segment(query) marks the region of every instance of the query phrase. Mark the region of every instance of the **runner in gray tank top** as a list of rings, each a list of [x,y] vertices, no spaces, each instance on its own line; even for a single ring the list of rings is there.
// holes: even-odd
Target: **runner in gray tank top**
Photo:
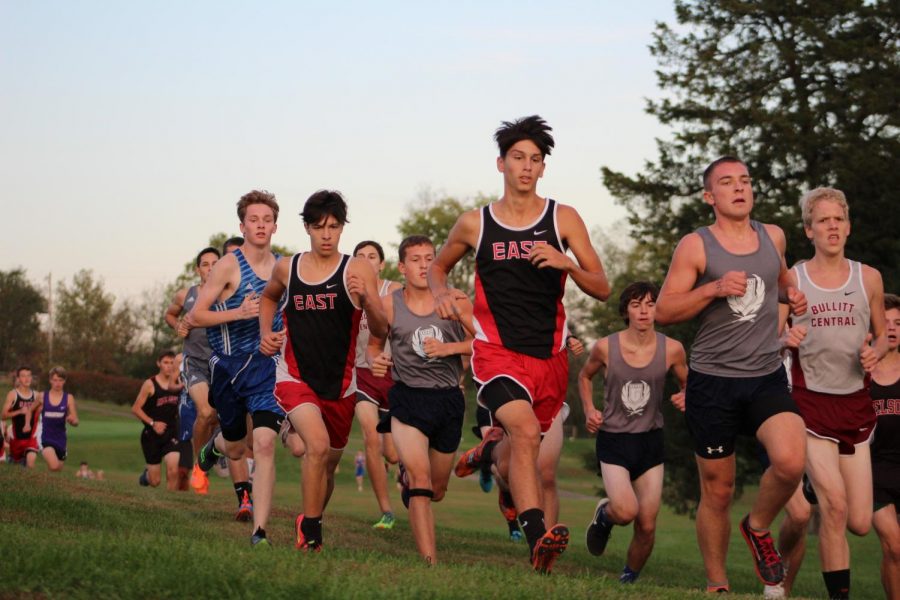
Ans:
[[[749,514],[741,521],[741,532],[751,551],[758,577],[766,584],[777,584],[784,578],[784,569],[768,528],[798,486],[805,462],[804,425],[788,392],[786,375],[780,359],[777,325],[777,302],[787,302],[795,316],[807,311],[804,294],[791,285],[784,259],[785,237],[780,227],[752,222],[753,192],[747,165],[733,157],[723,157],[710,164],[703,173],[703,200],[713,208],[715,223],[681,238],[658,300],[656,318],[661,325],[699,319],[700,330],[692,348],[686,392],[686,422],[694,440],[702,491],[697,514],[698,540],[705,567],[708,591],[729,590],[725,566],[730,532],[730,511],[735,473],[734,443],[739,432],[753,432],[766,451],[771,463],[760,481],[759,495]]]
[[[597,434],[596,451],[598,465],[608,497],[600,501],[586,533],[587,549],[596,556],[603,554],[614,525],[635,525],[620,583],[634,583],[653,550],[656,522],[662,494],[664,452],[662,430],[663,423],[662,406],[667,372],[671,369],[678,380],[679,391],[670,398],[678,410],[684,410],[684,391],[687,375],[686,356],[681,343],[654,330],[655,305],[659,290],[653,283],[637,282],[625,287],[619,299],[619,312],[628,328],[598,340],[577,379],[588,431]],[[605,406],[602,413],[594,407],[592,379],[602,369],[605,381]]]
[[[419,553],[429,565],[437,562],[434,520],[431,503],[443,500],[461,437],[465,403],[460,384],[463,372],[460,355],[471,354],[472,335],[462,327],[472,331],[472,303],[463,295],[457,302],[460,321],[442,320],[435,310],[435,300],[428,287],[426,274],[436,252],[428,237],[415,235],[402,240],[399,249],[399,268],[406,281],[406,287],[384,298],[383,302],[389,325],[392,358],[384,352],[384,340],[371,335],[368,349],[374,375],[383,377],[392,366],[394,384],[390,391],[390,427],[402,467],[402,497],[409,510],[409,519]]]
[[[850,231],[849,210],[844,193],[832,188],[817,188],[804,195],[800,203],[804,228],[815,249],[813,258],[794,267],[790,273],[794,283],[805,293],[809,309],[807,313],[794,319],[792,330],[801,341],[792,351],[792,394],[804,419],[807,431],[807,472],[818,499],[821,518],[819,533],[819,554],[824,581],[830,598],[848,598],[850,585],[850,557],[846,531],[865,536],[872,525],[873,491],[869,442],[874,431],[876,418],[869,394],[868,374],[888,350],[885,328],[883,283],[879,271],[845,258],[845,245]]]
[[[387,412],[388,406],[387,393],[393,382],[389,374],[383,378],[374,377],[369,366],[366,352],[369,340],[368,322],[364,313],[359,325],[356,347],[356,376],[357,386],[355,414],[362,430],[365,447],[366,469],[381,515],[380,519],[372,527],[376,529],[383,530],[393,529],[394,517],[388,491],[388,478],[384,463],[396,464],[398,460],[390,433],[381,434],[376,430],[381,414]],[[383,297],[400,287],[399,283],[381,279],[385,265],[383,248],[375,241],[368,240],[358,243],[352,255],[364,259],[373,265],[378,277],[379,296]]]

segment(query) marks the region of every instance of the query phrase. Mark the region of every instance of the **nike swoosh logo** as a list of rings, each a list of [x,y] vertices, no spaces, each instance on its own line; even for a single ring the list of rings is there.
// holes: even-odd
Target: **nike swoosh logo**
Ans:
[[[544,232],[545,234],[547,230],[535,230],[534,233],[534,235],[542,235]]]
[[[326,285],[326,289],[330,289],[336,286],[338,284],[328,284],[330,285]]]
[[[844,293],[845,296],[847,296],[856,292],[855,291],[854,289],[853,291],[845,292]]]

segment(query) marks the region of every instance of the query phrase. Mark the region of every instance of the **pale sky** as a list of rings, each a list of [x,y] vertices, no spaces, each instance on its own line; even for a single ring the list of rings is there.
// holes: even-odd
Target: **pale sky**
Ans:
[[[578,208],[589,228],[607,227],[626,215],[603,188],[599,170],[604,165],[633,174],[656,155],[654,138],[668,135],[644,110],[646,97],[659,97],[648,47],[655,20],[674,21],[671,1],[619,2],[422,2],[30,1],[0,0],[0,189],[6,234],[0,237],[0,270],[24,266],[31,281],[69,279],[80,268],[90,268],[118,298],[137,297],[142,291],[172,281],[214,232],[238,233],[235,201],[253,187],[275,192],[282,210],[275,242],[301,250],[308,246],[298,213],[305,199],[318,188],[340,189],[348,202],[350,220],[340,244],[346,253],[361,239],[377,239],[387,247],[400,241],[395,226],[422,189],[463,198],[503,192],[492,134],[501,121],[539,113],[553,126],[556,145],[537,192]]]

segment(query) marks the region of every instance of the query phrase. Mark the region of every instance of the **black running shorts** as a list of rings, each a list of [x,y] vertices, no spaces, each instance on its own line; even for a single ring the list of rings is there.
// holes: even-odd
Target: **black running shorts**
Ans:
[[[596,452],[598,467],[602,463],[620,466],[628,470],[631,481],[636,480],[648,470],[664,462],[664,438],[662,429],[655,429],[647,432],[635,433],[616,433],[599,431],[596,440]]]
[[[457,387],[442,389],[413,388],[398,382],[389,390],[390,413],[391,417],[422,432],[429,439],[429,447],[446,454],[455,452],[460,444],[465,407],[465,401],[461,390]]]

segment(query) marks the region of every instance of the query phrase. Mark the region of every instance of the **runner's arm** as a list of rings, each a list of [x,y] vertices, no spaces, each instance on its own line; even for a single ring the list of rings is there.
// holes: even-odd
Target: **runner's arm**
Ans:
[[[144,381],[132,406],[132,412],[141,423],[150,427],[154,420],[144,412],[143,407],[150,396],[153,392],[153,385],[150,379]]]
[[[766,224],[765,228],[769,236],[779,253],[781,263],[778,281],[778,301],[789,305],[790,313],[796,315],[801,315],[806,312],[807,306],[805,294],[799,290],[794,270],[787,268],[785,256],[786,246],[786,240],[783,230],[776,225]]]
[[[255,294],[248,294],[240,306],[226,311],[212,311],[211,307],[225,290],[236,285],[240,277],[239,265],[235,254],[228,254],[216,263],[212,269],[205,284],[199,290],[195,306],[184,318],[191,327],[210,327],[233,321],[258,317],[259,299]]]
[[[670,338],[666,338],[666,345],[669,365],[672,371],[675,376],[679,386],[679,391],[672,395],[670,399],[674,406],[684,413],[685,408],[685,392],[688,374],[688,369],[686,361],[686,354],[683,345],[678,341]]]
[[[705,268],[705,254],[702,240],[698,234],[692,233],[683,238],[676,247],[667,276],[656,303],[655,321],[661,326],[690,320],[698,314],[717,297],[723,297],[734,291],[743,295],[744,292],[734,288],[734,283],[729,281],[726,289],[725,280],[732,272],[720,279],[694,288],[700,274]]]
[[[600,259],[592,245],[585,224],[575,209],[565,205],[559,205],[557,213],[560,237],[565,241],[575,257],[575,261],[549,244],[536,245],[530,252],[530,261],[539,268],[553,267],[565,271],[582,291],[592,297],[605,301],[610,293],[610,287]]]
[[[384,352],[386,343],[386,337],[375,336],[370,329],[369,339],[366,350],[366,358],[374,376],[379,377],[384,377],[392,365],[391,358]],[[392,323],[393,319],[393,295],[391,294],[381,298],[382,303],[386,319],[388,323]]]
[[[459,290],[454,289],[450,291],[456,296],[455,304],[459,315],[459,321],[465,332],[465,338],[458,342],[439,342],[433,338],[427,339],[423,345],[423,349],[429,358],[447,357],[457,355],[469,357],[472,353],[472,342],[474,338],[474,326],[472,322],[472,302]]]
[[[14,389],[7,393],[2,413],[2,419],[11,419],[16,416],[26,414],[25,409],[11,410],[16,398],[16,393]]]
[[[860,357],[865,371],[870,372],[888,351],[888,346],[884,305],[884,291],[883,282],[880,272],[867,265],[862,265],[862,271],[864,285],[869,294],[870,314],[870,327],[872,339],[871,343],[863,346]]]
[[[260,345],[260,352],[271,357],[281,350],[286,333],[284,329],[278,332],[272,331],[275,315],[278,308],[278,304],[285,292],[290,275],[291,257],[282,257],[276,262],[271,275],[261,295],[259,309]]]
[[[578,375],[578,390],[582,404],[586,427],[589,433],[596,433],[602,424],[602,413],[596,409],[593,399],[593,377],[606,365],[608,346],[608,338],[602,338],[595,343],[586,361]]]
[[[74,395],[69,394],[67,414],[66,420],[70,425],[78,427],[79,421],[75,399]]]
[[[388,324],[382,304],[382,300],[378,293],[376,273],[363,258],[352,257],[349,262],[347,273],[347,289],[365,312],[369,328],[370,334],[386,338],[388,331]]]
[[[175,293],[165,314],[165,322],[173,329],[178,330],[179,318],[183,310],[187,291],[187,289],[181,289]]]
[[[455,320],[459,318],[451,290],[447,286],[448,274],[460,259],[471,249],[475,247],[481,224],[480,208],[462,214],[452,228],[445,243],[429,267],[427,274],[429,287],[435,298],[435,310],[442,319],[450,319]]]

